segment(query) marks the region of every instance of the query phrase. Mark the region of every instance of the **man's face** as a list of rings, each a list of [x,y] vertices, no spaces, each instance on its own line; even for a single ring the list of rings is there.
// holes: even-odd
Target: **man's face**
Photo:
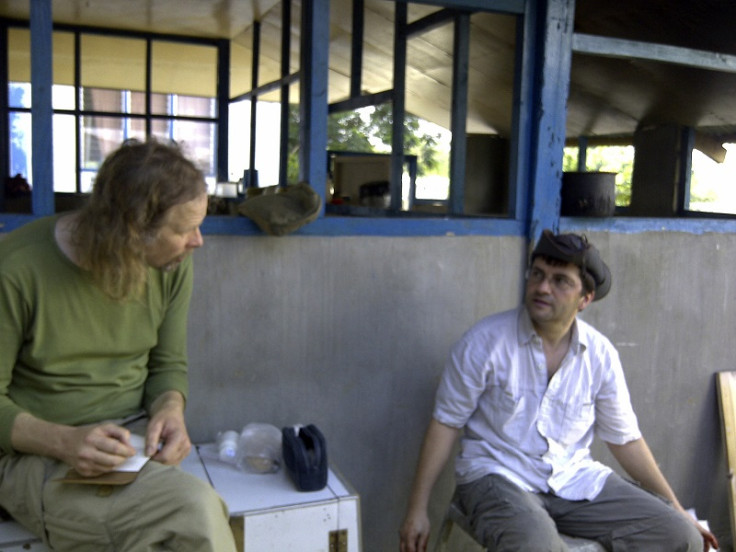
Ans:
[[[166,215],[164,224],[158,233],[146,246],[146,262],[151,266],[166,271],[174,270],[193,250],[203,245],[203,239],[200,231],[200,227],[206,215],[208,198],[205,192],[198,197],[188,202],[176,205],[170,209]]]
[[[592,301],[593,293],[584,294],[579,268],[573,264],[551,265],[541,258],[537,257],[530,268],[526,282],[525,299],[525,305],[533,322],[537,325],[553,323],[565,325],[572,323],[577,313],[582,310]]]

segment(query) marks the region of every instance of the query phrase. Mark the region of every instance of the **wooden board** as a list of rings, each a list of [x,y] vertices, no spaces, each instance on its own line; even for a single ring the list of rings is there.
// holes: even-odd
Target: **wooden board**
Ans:
[[[736,371],[717,372],[717,385],[722,424],[723,438],[726,447],[727,465],[727,474],[730,497],[729,506],[732,536],[736,539]]]

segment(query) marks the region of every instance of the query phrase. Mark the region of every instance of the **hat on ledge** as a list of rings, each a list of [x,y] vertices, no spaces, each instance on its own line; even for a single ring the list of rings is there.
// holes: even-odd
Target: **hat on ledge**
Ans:
[[[304,182],[295,185],[281,186],[273,186],[265,188],[256,188],[258,195],[253,195],[249,197],[238,206],[238,212],[252,220],[265,232],[271,235],[280,236],[293,232],[316,219],[319,214],[321,206],[321,198],[313,188]]]

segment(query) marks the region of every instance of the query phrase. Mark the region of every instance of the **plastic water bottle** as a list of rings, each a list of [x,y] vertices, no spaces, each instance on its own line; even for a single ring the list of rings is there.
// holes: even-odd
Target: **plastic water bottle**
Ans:
[[[239,434],[235,431],[230,430],[218,434],[217,442],[219,458],[221,461],[235,465],[238,459],[238,448]]]

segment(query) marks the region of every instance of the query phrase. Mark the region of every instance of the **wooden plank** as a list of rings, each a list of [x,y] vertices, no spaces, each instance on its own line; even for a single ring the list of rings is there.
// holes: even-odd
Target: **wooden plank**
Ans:
[[[730,497],[729,507],[732,535],[736,535],[736,478],[735,474],[736,468],[736,371],[717,372],[717,385],[721,415],[723,437],[726,448],[727,464],[727,474]]]

